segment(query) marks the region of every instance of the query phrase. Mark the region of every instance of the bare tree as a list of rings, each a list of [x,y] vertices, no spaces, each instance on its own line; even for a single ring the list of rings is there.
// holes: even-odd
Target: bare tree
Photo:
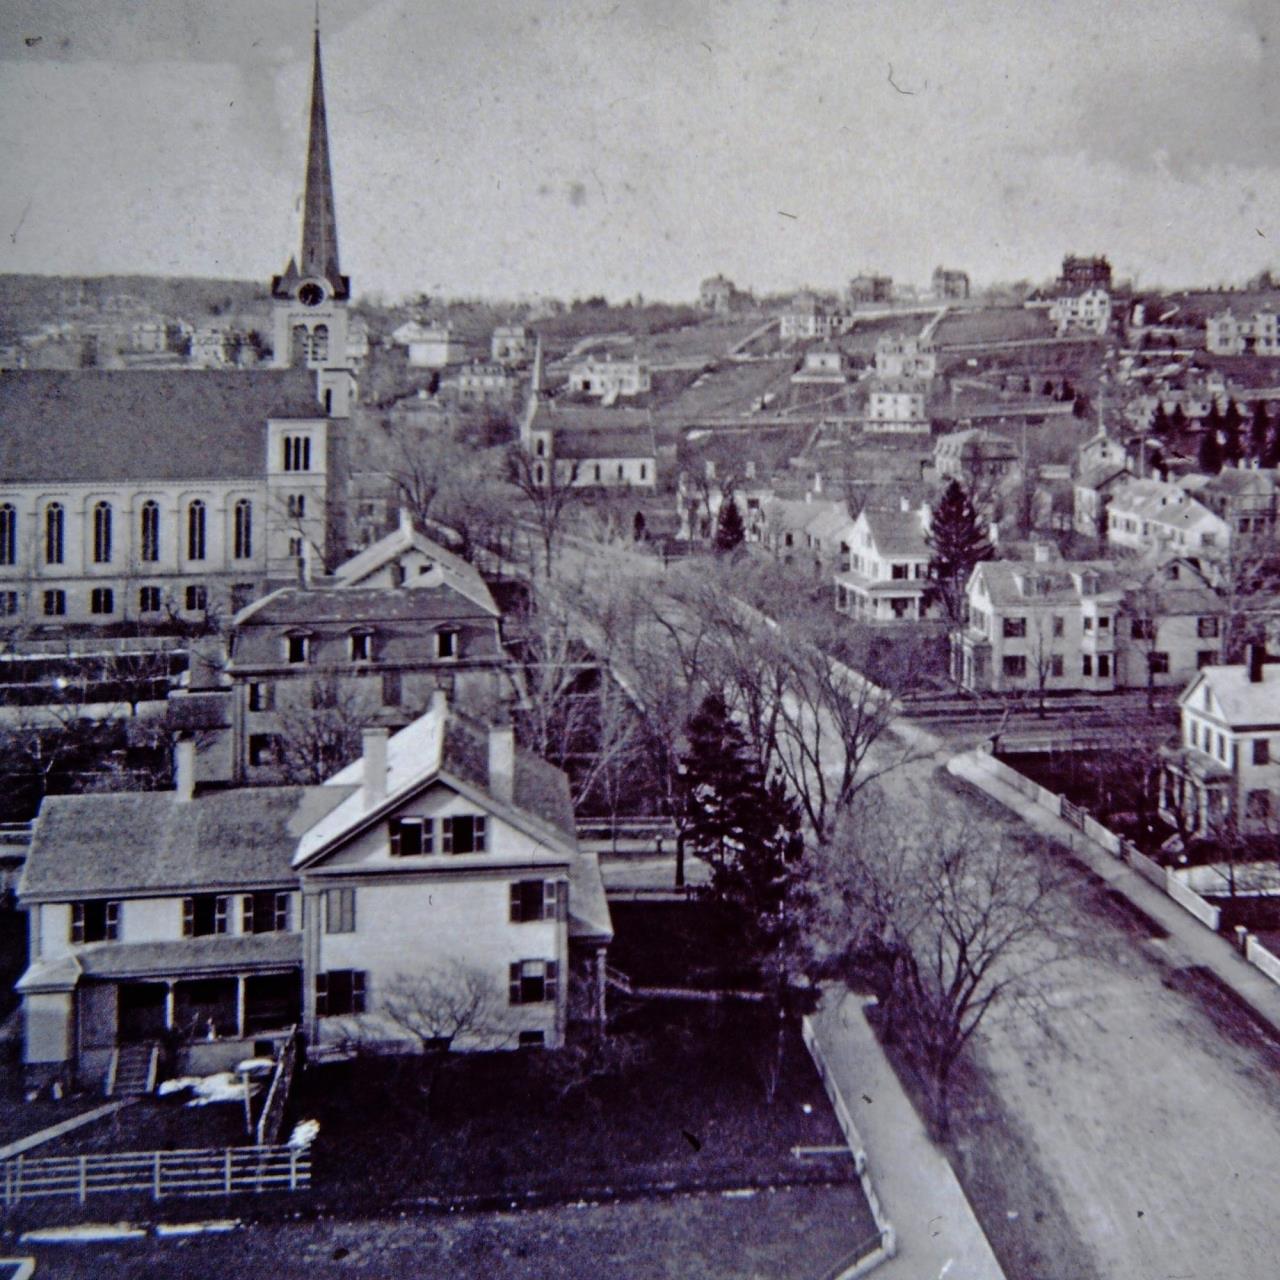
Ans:
[[[871,982],[881,1006],[884,1033],[902,1044],[930,1082],[932,1120],[945,1134],[950,1114],[950,1083],[955,1065],[993,1007],[1038,996],[1046,970],[1066,954],[1071,942],[1062,922],[1068,881],[1051,861],[1003,834],[980,829],[944,809],[932,809],[928,817],[871,805],[843,814],[831,842],[813,851],[804,896],[810,946],[820,967]]]
[[[523,508],[533,525],[542,546],[544,571],[547,578],[552,576],[555,550],[562,535],[567,514],[571,505],[582,498],[583,489],[577,485],[578,473],[577,463],[572,463],[563,471],[555,458],[534,458],[523,448],[514,445],[507,453],[509,479],[523,499]]]
[[[284,780],[295,784],[318,785],[361,755],[363,727],[370,722],[374,709],[366,697],[357,691],[344,688],[335,678],[321,678],[313,682],[298,682],[300,688],[310,685],[311,705],[299,701],[280,707],[277,713],[279,729],[276,764]]]
[[[487,1047],[493,1047],[492,1042],[503,1038],[501,1018],[505,995],[489,973],[454,960],[435,968],[418,972],[397,974],[382,985],[377,998],[377,1011],[399,1031],[403,1032],[424,1052],[448,1053],[460,1040],[483,1041]]]

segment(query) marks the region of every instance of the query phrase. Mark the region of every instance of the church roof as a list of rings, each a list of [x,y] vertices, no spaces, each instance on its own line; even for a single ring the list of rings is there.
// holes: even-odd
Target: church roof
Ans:
[[[265,427],[269,418],[322,418],[312,375],[303,370],[185,371],[22,370],[0,373],[0,482],[53,484],[262,478],[266,465]]]

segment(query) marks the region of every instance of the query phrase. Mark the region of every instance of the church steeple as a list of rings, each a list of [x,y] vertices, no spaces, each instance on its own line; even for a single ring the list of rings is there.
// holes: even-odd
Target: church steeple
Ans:
[[[343,283],[339,268],[338,246],[332,177],[330,165],[321,58],[320,32],[317,18],[313,44],[313,70],[307,164],[299,270],[301,275],[327,279],[338,293]]]

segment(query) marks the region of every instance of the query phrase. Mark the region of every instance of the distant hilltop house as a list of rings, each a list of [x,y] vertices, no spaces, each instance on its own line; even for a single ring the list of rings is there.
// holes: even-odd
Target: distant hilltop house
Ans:
[[[779,316],[779,333],[782,340],[803,340],[828,339],[847,330],[850,320],[848,313],[810,291],[805,290],[795,295]]]
[[[1251,354],[1269,357],[1280,356],[1280,320],[1274,310],[1263,308],[1248,316],[1238,316],[1229,306],[1206,321],[1206,349],[1213,354],[1232,356]]]
[[[198,328],[192,333],[190,341],[190,360],[192,365],[201,369],[222,369],[233,363],[229,356],[229,331],[225,326],[206,325]]]
[[[609,404],[620,398],[629,398],[649,393],[651,386],[651,376],[648,364],[638,357],[616,357],[610,352],[602,356],[590,356],[574,365],[568,374],[568,389],[571,393],[591,396]]]
[[[1063,259],[1061,274],[1056,283],[1056,293],[1077,293],[1098,288],[1110,293],[1112,289],[1112,267],[1105,255],[1087,256],[1066,255]]]
[[[1054,298],[1049,306],[1049,317],[1060,336],[1073,332],[1087,332],[1105,335],[1110,327],[1112,312],[1111,294],[1099,284],[1088,288],[1069,291]]]
[[[929,344],[922,345],[917,335],[895,334],[884,336],[877,341],[875,352],[875,374],[885,378],[909,378],[932,379],[937,373],[937,351]]]
[[[867,410],[864,421],[864,430],[869,432],[926,435],[931,431],[931,424],[926,409],[930,385],[927,379],[915,377],[882,377],[875,375],[869,384]]]
[[[699,308],[712,314],[725,315],[739,309],[750,301],[750,295],[738,290],[731,280],[721,274],[702,280],[699,290]]]
[[[967,273],[961,270],[949,269],[939,265],[934,271],[932,278],[932,291],[935,297],[940,299],[955,300],[969,299],[970,294],[970,279]]]
[[[495,1049],[563,1045],[572,1008],[590,1020],[603,1017],[605,962],[613,930],[597,860],[579,849],[568,783],[562,772],[516,747],[510,726],[487,727],[455,713],[439,694],[425,714],[391,737],[380,727],[365,731],[361,757],[319,785],[197,790],[191,738],[178,740],[175,791],[46,797],[38,816],[18,893],[33,923],[29,965],[16,986],[22,1001],[24,1071],[30,1085],[108,1083],[120,1055],[174,1046],[180,1071],[230,1070],[263,1040],[281,1040],[299,1026],[313,1052],[346,1042],[410,1051],[421,1044],[395,1014],[395,1001],[443,984],[479,1001],[478,1016],[455,1049]]]
[[[847,359],[837,347],[820,346],[806,350],[801,368],[791,376],[790,383],[798,385],[814,385],[835,388],[846,386],[849,379]]]
[[[408,362],[412,367],[438,369],[461,362],[465,357],[465,347],[448,324],[424,324],[417,321],[410,321],[397,327],[391,334],[391,342],[406,349]]]
[[[850,305],[855,306],[877,303],[887,303],[892,301],[894,296],[893,280],[891,276],[874,274],[861,274],[850,279],[846,287],[845,296]]]
[[[533,350],[533,338],[528,328],[520,324],[496,326],[491,335],[490,353],[492,361],[505,365],[523,365],[531,358]]]
[[[1001,482],[1019,467],[1021,454],[1017,446],[1004,435],[984,428],[970,428],[939,437],[934,446],[934,471],[940,480],[955,480],[971,492]]]
[[[440,391],[443,396],[461,406],[487,406],[497,408],[508,407],[514,399],[517,387],[516,376],[507,365],[494,361],[473,361],[458,367],[441,378]]]
[[[987,561],[976,566],[967,585],[967,625],[952,637],[952,675],[964,688],[974,691],[1109,691],[1114,689],[1176,686],[1183,683],[1200,668],[1219,660],[1224,605],[1191,561],[1175,557],[1157,568],[1127,567],[1108,561],[1053,562],[1046,546],[1030,561]]]

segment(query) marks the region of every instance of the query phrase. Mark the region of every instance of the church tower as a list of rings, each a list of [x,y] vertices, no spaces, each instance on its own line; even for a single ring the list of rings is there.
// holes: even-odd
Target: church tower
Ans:
[[[350,282],[340,271],[333,186],[330,164],[322,73],[318,15],[315,28],[308,146],[300,253],[296,259],[291,256],[283,274],[273,277],[271,290],[274,306],[274,366],[283,367],[302,365],[315,370],[347,368],[347,331]]]

